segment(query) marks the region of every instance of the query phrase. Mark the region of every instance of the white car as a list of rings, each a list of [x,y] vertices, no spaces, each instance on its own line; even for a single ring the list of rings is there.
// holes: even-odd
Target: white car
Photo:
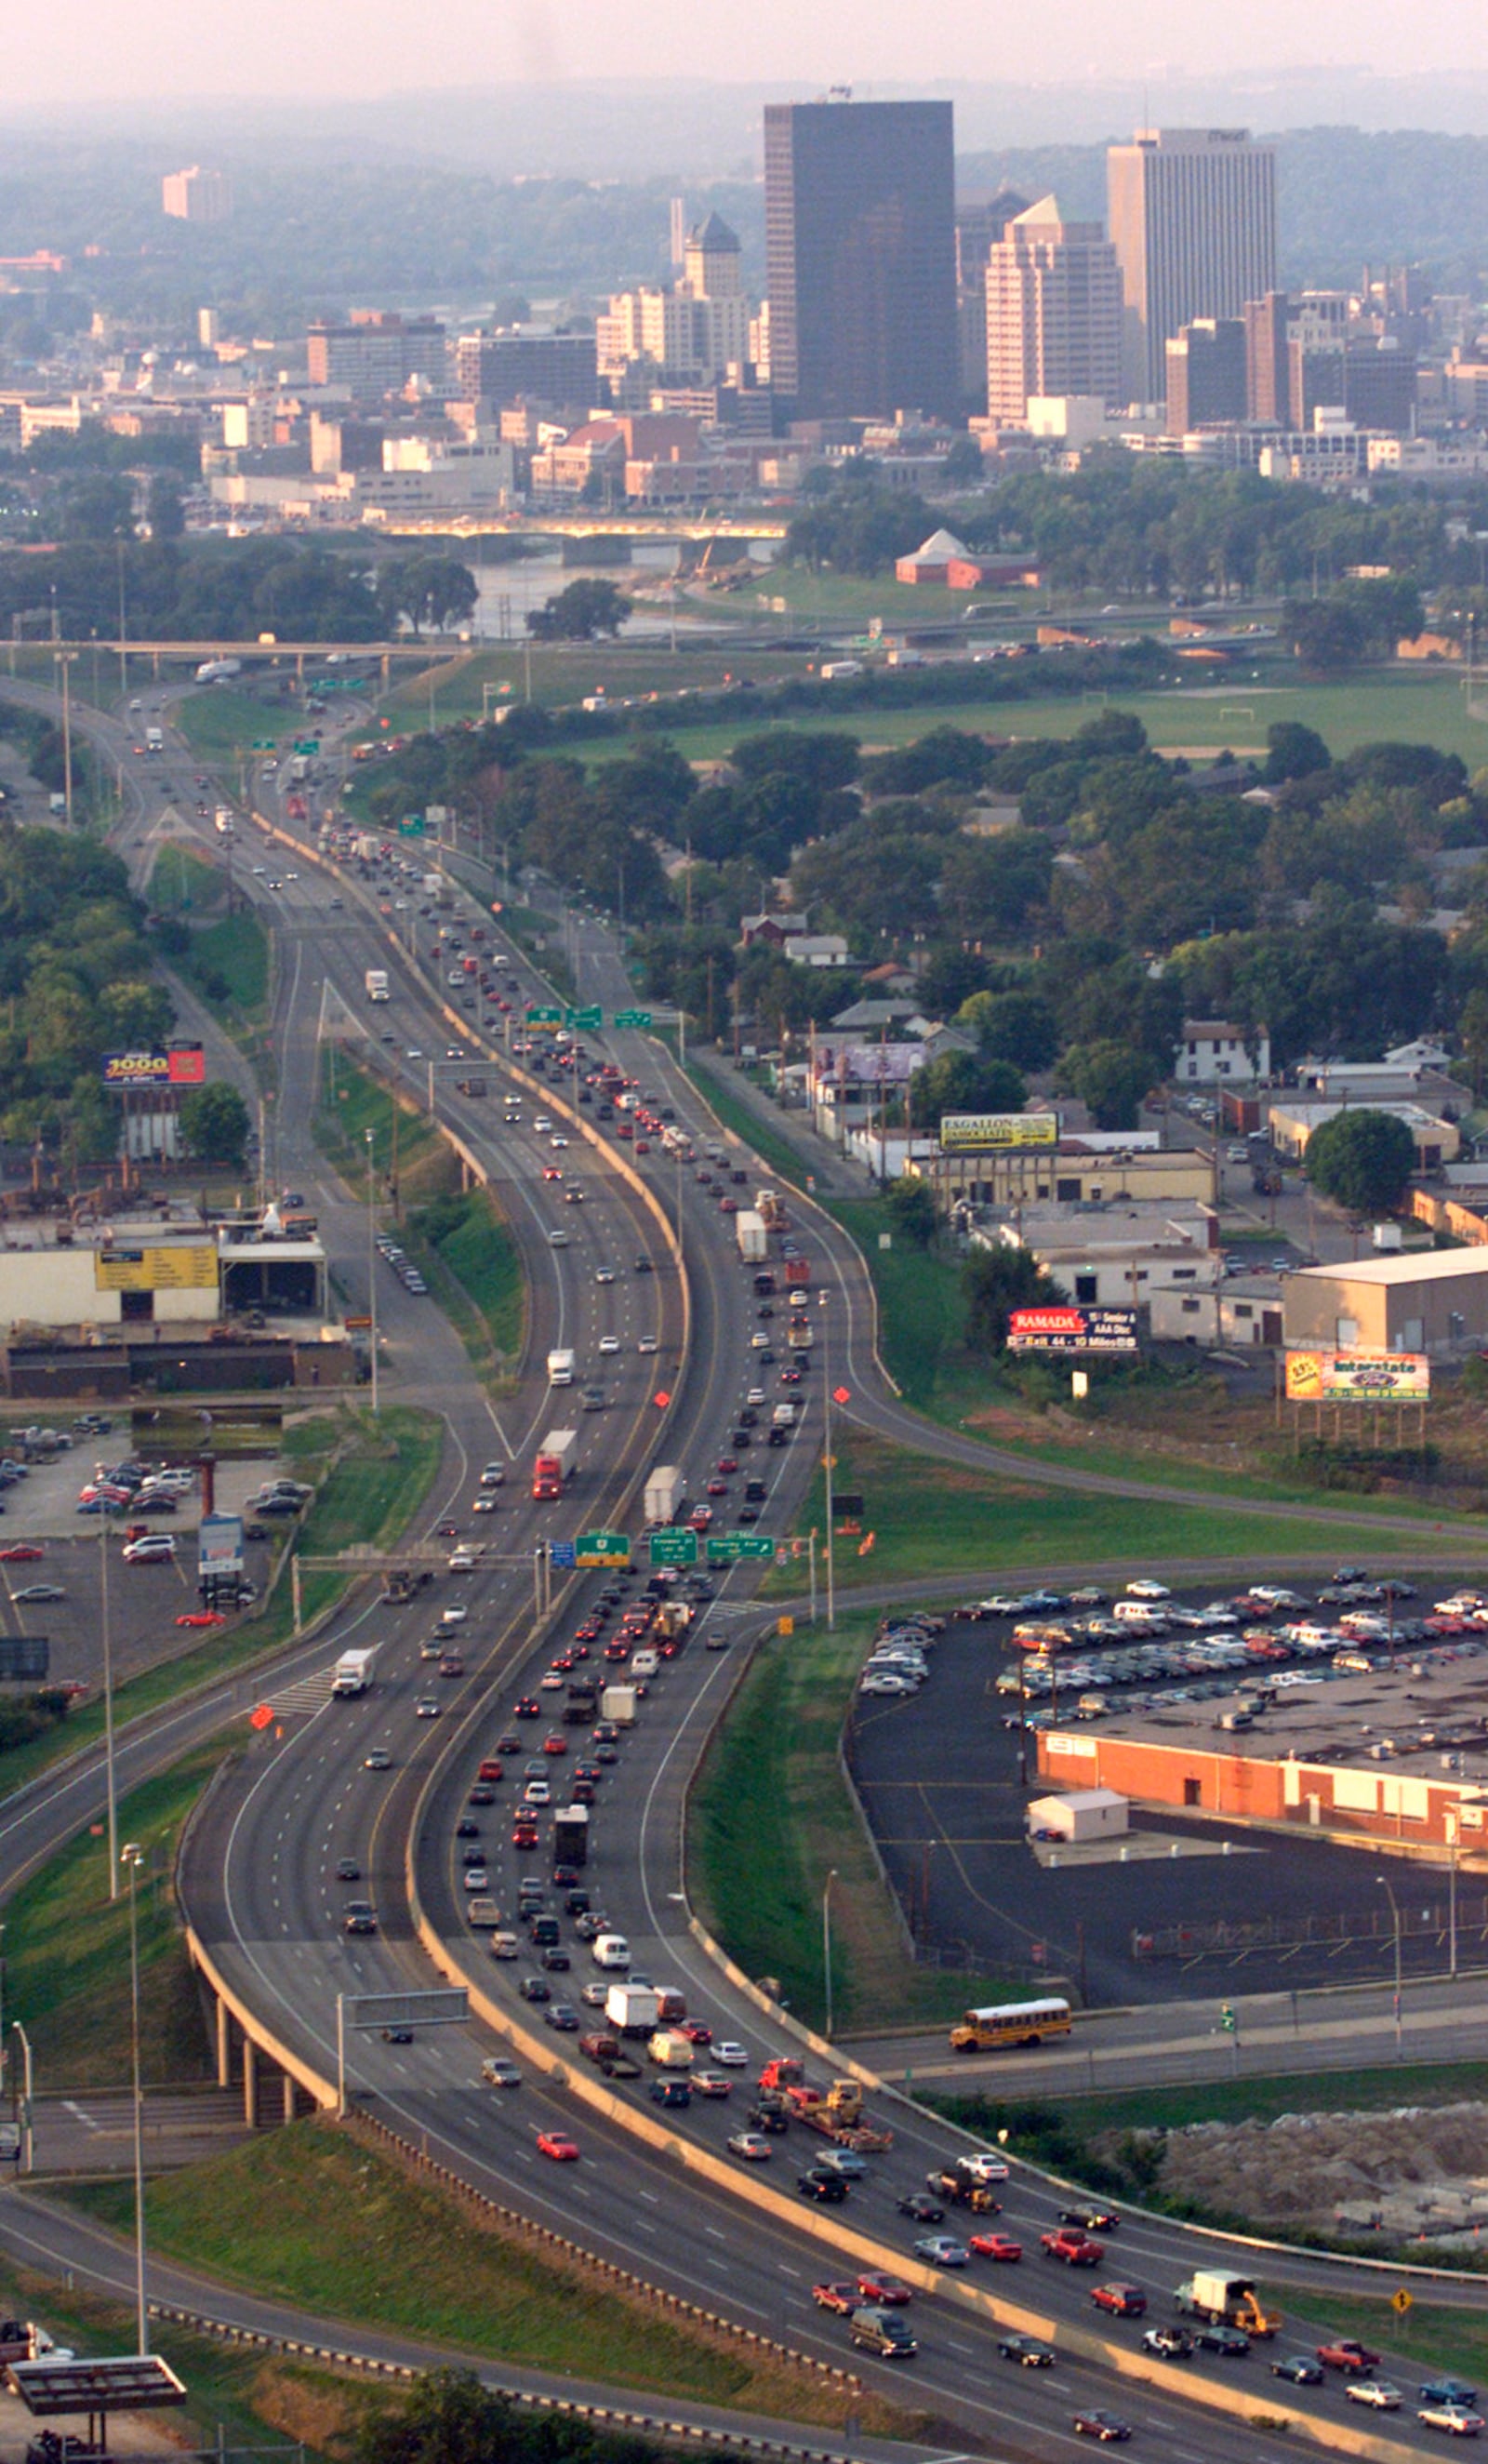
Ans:
[[[176,1552],[175,1541],[171,1534],[150,1534],[124,1545],[121,1553],[121,1561],[126,1564],[156,1561],[165,1562],[174,1560]]]
[[[480,1475],[480,1485],[482,1488],[492,1488],[502,1486],[505,1481],[505,1467],[498,1463],[488,1463],[483,1468]]]
[[[419,1698],[416,1706],[416,1716],[422,1720],[435,1719],[441,1716],[442,1706],[437,1699],[430,1696]]]
[[[656,1337],[646,1336],[639,1339],[637,1347],[638,1353],[642,1355],[650,1355],[656,1353],[658,1347]]]
[[[611,1333],[600,1339],[598,1348],[601,1354],[610,1355],[618,1353],[621,1348],[619,1338]]]
[[[979,2150],[968,2155],[963,2153],[957,2157],[958,2168],[979,2182],[988,2183],[1002,2183],[1010,2179],[1010,2167],[1002,2156],[991,2150]]]
[[[1353,2379],[1345,2385],[1343,2392],[1346,2400],[1384,2410],[1393,2410],[1401,2408],[1402,2398],[1400,2390],[1391,2385],[1368,2379]]]
[[[1137,1600],[1153,1601],[1166,1600],[1171,1596],[1170,1587],[1152,1578],[1142,1577],[1128,1582],[1125,1588],[1127,1595]]]
[[[451,1552],[448,1562],[449,1571],[452,1573],[466,1573],[474,1571],[476,1566],[476,1557],[470,1550],[461,1548]]]
[[[566,1135],[559,1133],[551,1136],[549,1140],[550,1149],[557,1151],[566,1150],[570,1142]]]
[[[747,1394],[746,1400],[749,1407],[755,1408],[762,1406],[766,1400],[765,1391],[756,1387],[752,1387]]]
[[[728,2068],[748,2066],[750,2058],[747,2049],[736,2041],[727,2040],[712,2046],[712,2058],[718,2065]]]
[[[549,1781],[535,1778],[527,1783],[524,1792],[524,1803],[534,1807],[546,1807],[552,1803],[552,1791]]]
[[[442,1627],[448,1628],[456,1626],[466,1621],[469,1610],[463,1605],[454,1605],[446,1608],[441,1612],[440,1622]]]
[[[535,1116],[532,1127],[536,1133],[546,1133],[551,1131],[552,1125],[551,1117],[545,1114],[540,1113]]]
[[[544,1673],[538,1682],[538,1690],[560,1691],[565,1689],[565,1676],[560,1672],[550,1669]]]
[[[860,1694],[905,1699],[911,1697],[918,1690],[912,1679],[888,1670],[877,1670],[865,1674],[860,1682]]]
[[[615,1275],[613,1270],[606,1267],[598,1270],[596,1274],[596,1285],[605,1286],[615,1283]]]

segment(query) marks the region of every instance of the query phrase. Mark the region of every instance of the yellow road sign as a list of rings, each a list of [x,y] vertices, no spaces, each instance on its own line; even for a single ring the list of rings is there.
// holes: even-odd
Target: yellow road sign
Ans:
[[[1404,2316],[1413,2304],[1413,2296],[1407,2288],[1399,2288],[1391,2297],[1391,2307],[1399,2315]]]
[[[777,1619],[777,1635],[781,1637],[788,1637],[794,1635],[795,1625],[794,1617],[789,1616],[782,1616]]]

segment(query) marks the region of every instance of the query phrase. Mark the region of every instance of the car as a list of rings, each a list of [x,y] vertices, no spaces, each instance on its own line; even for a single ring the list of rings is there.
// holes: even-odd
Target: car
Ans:
[[[335,1866],[335,1877],[338,1881],[347,1882],[359,1881],[361,1877],[361,1867],[357,1860],[349,1857],[342,1857]]]
[[[1125,1587],[1126,1595],[1134,1600],[1151,1602],[1166,1600],[1171,1596],[1171,1587],[1149,1577],[1139,1577],[1127,1582]]]
[[[537,1718],[541,1716],[541,1706],[537,1700],[532,1697],[525,1697],[517,1700],[514,1706],[514,1717],[522,1720]]]
[[[639,1339],[637,1345],[638,1355],[646,1356],[656,1354],[658,1348],[657,1340],[653,1337],[646,1336]]]
[[[676,2077],[668,2077],[653,2080],[649,2087],[650,2100],[667,2108],[687,2108],[691,2102],[691,2085],[689,2079]]]
[[[1484,2426],[1482,2416],[1467,2408],[1448,2405],[1424,2407],[1417,2409],[1417,2420],[1424,2426],[1439,2430],[1449,2434],[1460,2436],[1479,2434]]]
[[[38,1561],[44,1557],[45,1551],[43,1546],[30,1543],[15,1543],[0,1549],[0,1563],[10,1564]]]
[[[129,1564],[156,1562],[174,1563],[176,1545],[173,1536],[150,1534],[125,1544],[120,1553],[122,1563]],[[40,1555],[40,1550],[33,1554]]]
[[[824,2280],[812,2285],[812,2298],[819,2307],[839,2315],[846,2315],[859,2306],[863,2297],[856,2282]]]
[[[1194,2343],[1199,2349],[1213,2352],[1224,2359],[1242,2359],[1250,2350],[1250,2338],[1241,2331],[1217,2322],[1202,2324],[1195,2332]]]
[[[382,2041],[391,2044],[405,2045],[413,2043],[413,2030],[405,2026],[389,2026],[382,2029],[380,2033]]]
[[[856,2290],[863,2300],[881,2306],[905,2306],[912,2299],[911,2288],[894,2276],[874,2269],[859,2276]]]
[[[546,2005],[551,1999],[551,1990],[545,1979],[540,1976],[529,1975],[519,1980],[517,1990],[520,1998],[533,2005]]]
[[[1103,2443],[1124,2442],[1131,2436],[1130,2425],[1122,2418],[1103,2409],[1083,2409],[1074,2415],[1072,2425],[1076,2434],[1094,2438]]]
[[[391,1756],[384,1748],[374,1748],[363,1759],[363,1769],[375,1771],[385,1771],[392,1768]]]
[[[732,2094],[733,2081],[722,2074],[711,2069],[695,2070],[689,2074],[690,2083],[695,2094],[707,2098],[723,2100]]]
[[[201,1610],[180,1614],[173,1621],[178,1629],[206,1630],[222,1626],[227,1620],[223,1612],[216,1610]],[[16,1592],[12,1596],[16,1602],[62,1599],[65,1595],[60,1586],[34,1585]]]
[[[431,1696],[425,1696],[418,1699],[416,1705],[416,1717],[422,1720],[436,1719],[442,1715],[442,1705],[436,1698]]]
[[[1184,2328],[1171,2324],[1160,2324],[1145,2331],[1141,2340],[1144,2348],[1155,2355],[1170,2360],[1186,2359],[1192,2356],[1194,2347],[1192,2337]]]
[[[748,2066],[750,2058],[747,2049],[741,2044],[732,2040],[726,2040],[712,2047],[713,2058],[718,2064],[728,2068]]]
[[[896,2203],[897,2212],[918,2223],[932,2225],[943,2222],[945,2211],[943,2207],[924,2192],[913,2192],[899,2199]]]
[[[842,2177],[828,2168],[813,2167],[798,2178],[798,2192],[803,2197],[818,2204],[842,2204],[848,2196],[848,2185]]]
[[[913,2244],[913,2255],[930,2264],[952,2269],[961,2269],[969,2263],[969,2255],[966,2244],[953,2236],[943,2234],[931,2234],[916,2239]]]
[[[1314,2385],[1323,2383],[1324,2375],[1321,2365],[1311,2356],[1302,2352],[1281,2357],[1270,2364],[1271,2374],[1295,2385]]]
[[[16,1590],[11,1596],[15,1604],[32,1604],[61,1601],[66,1597],[64,1586],[50,1582],[41,1582],[27,1585]],[[226,1621],[220,1612],[206,1612],[176,1619],[177,1624],[219,1624]]]
[[[726,2143],[729,2151],[743,2161],[756,2163],[769,2161],[773,2153],[770,2138],[755,2130],[746,2129],[730,2135]]]
[[[569,2004],[553,2003],[543,2013],[544,2025],[559,2033],[578,2033],[580,2023],[579,2015]]]
[[[1059,2210],[1058,2219],[1061,2224],[1075,2227],[1084,2232],[1093,2233],[1113,2232],[1119,2228],[1120,2217],[1111,2211],[1094,2206],[1075,2206]]]
[[[684,2036],[689,2044],[699,2048],[710,2047],[712,2041],[712,2032],[705,2023],[686,2018],[678,2023],[676,2032]]]
[[[974,2150],[969,2154],[958,2155],[955,2161],[957,2169],[970,2179],[984,2184],[1006,2183],[1010,2178],[1010,2168],[1005,2159],[998,2153],[989,2150]]]
[[[537,2134],[536,2144],[538,2152],[555,2162],[574,2162],[580,2159],[580,2148],[570,2136],[560,2130],[544,2130]]]
[[[378,1928],[376,1915],[370,1904],[363,1903],[353,1903],[348,1905],[343,1918],[343,1929],[346,1934],[354,1936],[376,1935]]]
[[[1417,2392],[1420,2403],[1431,2405],[1448,2405],[1470,2409],[1477,2403],[1477,2389],[1451,2376],[1419,2386]]]
[[[1392,2410],[1400,2409],[1402,2402],[1401,2390],[1387,2383],[1372,2379],[1358,2379],[1347,2384],[1343,2390],[1346,2400],[1383,2410]]]
[[[968,2236],[968,2248],[975,2255],[995,2261],[1014,2263],[1021,2260],[1022,2245],[1005,2233],[994,2231],[974,2233]]]
[[[1091,2298],[1096,2306],[1117,2316],[1143,2317],[1148,2305],[1146,2293],[1138,2286],[1123,2282],[1107,2282],[1092,2287]]]
[[[997,2350],[1000,2357],[1024,2367],[1045,2367],[1054,2365],[1057,2357],[1054,2349],[1033,2338],[1019,2333],[998,2340]]]
[[[618,1353],[621,1348],[619,1337],[612,1334],[607,1334],[600,1338],[598,1349],[601,1355],[611,1356]]]

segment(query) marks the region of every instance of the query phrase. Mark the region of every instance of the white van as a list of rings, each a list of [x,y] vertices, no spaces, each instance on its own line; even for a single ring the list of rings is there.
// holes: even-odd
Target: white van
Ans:
[[[1146,1601],[1127,1598],[1115,1601],[1112,1612],[1113,1618],[1122,1624],[1155,1633],[1166,1631],[1168,1621],[1161,1609]]]
[[[648,1679],[657,1675],[661,1663],[659,1653],[651,1650],[639,1650],[632,1655],[628,1667],[628,1673],[632,1678]]]
[[[607,1933],[597,1936],[590,1950],[594,1964],[601,1969],[623,1971],[629,1969],[630,1958],[628,1944],[624,1937],[615,1933]]]

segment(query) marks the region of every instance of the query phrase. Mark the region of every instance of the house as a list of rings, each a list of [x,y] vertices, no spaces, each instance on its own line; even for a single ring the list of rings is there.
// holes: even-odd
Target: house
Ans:
[[[792,938],[807,934],[807,917],[802,913],[775,913],[762,912],[740,918],[741,945],[747,948],[762,942],[782,950]]]
[[[918,1003],[910,997],[888,997],[877,999],[861,999],[832,1017],[831,1025],[841,1033],[860,1034],[890,1028],[907,1027],[919,1017]],[[920,1019],[922,1029],[929,1022]]]
[[[1180,1084],[1206,1086],[1270,1076],[1269,1033],[1263,1026],[1248,1031],[1228,1021],[1186,1018],[1175,1055],[1173,1077]]]
[[[782,945],[784,955],[791,963],[819,968],[842,969],[849,964],[848,943],[843,936],[836,935],[812,935],[803,933],[787,936]]]

